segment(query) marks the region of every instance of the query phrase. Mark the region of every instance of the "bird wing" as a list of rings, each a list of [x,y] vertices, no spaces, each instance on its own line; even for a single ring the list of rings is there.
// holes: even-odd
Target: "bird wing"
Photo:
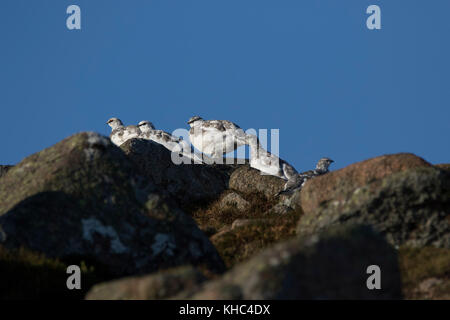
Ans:
[[[157,140],[167,142],[177,142],[177,143],[182,141],[182,139],[178,137],[176,137],[162,130],[153,130],[152,132],[151,130],[151,135],[157,139]]]
[[[220,131],[235,130],[240,129],[240,127],[234,123],[230,121],[226,120],[207,120],[202,123],[203,128],[211,128],[211,129]]]
[[[134,138],[138,138],[139,137],[141,133],[140,129],[137,126],[131,125],[126,127],[122,130],[122,134],[121,138],[127,140]]]
[[[305,178],[297,174],[287,181],[285,185],[284,190],[292,190],[297,188],[301,186]]]
[[[300,173],[301,176],[308,179],[314,177],[316,174],[314,170],[310,170],[305,172]]]
[[[238,125],[230,121],[226,120],[221,120],[222,124],[226,129],[230,130],[234,130],[241,129]]]
[[[117,128],[113,130],[112,131],[110,135],[110,139],[111,138],[114,136],[118,136],[116,137],[122,138],[124,134],[124,128],[122,127],[118,127],[120,128]]]

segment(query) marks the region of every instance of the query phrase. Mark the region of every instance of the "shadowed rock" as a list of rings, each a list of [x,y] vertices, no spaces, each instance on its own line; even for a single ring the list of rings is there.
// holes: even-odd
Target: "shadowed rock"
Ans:
[[[174,295],[183,290],[195,290],[201,283],[205,281],[205,277],[198,271],[190,266],[187,266],[163,271],[145,276],[135,277],[131,277],[103,283],[96,285],[89,291],[86,297],[87,300],[143,300],[164,299]]]
[[[126,275],[151,272],[164,268],[186,264],[201,265],[214,272],[222,271],[224,266],[215,249],[190,217],[186,216],[170,199],[162,196],[156,186],[142,178],[122,151],[104,137],[94,133],[87,132],[74,135],[49,148],[30,156],[9,171],[0,184],[0,243],[10,249],[22,246],[55,258],[78,256],[89,258],[106,267],[113,275]]]
[[[347,226],[333,228],[311,238],[301,238],[278,244],[271,248],[266,250],[248,261],[238,265],[219,279],[205,283],[197,293],[185,292],[174,297],[178,298],[201,299],[397,299],[401,298],[401,284],[396,251],[378,234],[368,227],[364,226]],[[369,265],[376,265],[380,267],[382,273],[381,280],[381,290],[369,290],[366,285],[369,275],[366,271]]]
[[[236,165],[217,164],[212,165],[200,164],[175,164],[172,160],[171,152],[163,146],[155,142],[141,139],[133,139],[123,143],[120,147],[145,177],[149,181],[168,192],[173,197],[183,206],[189,206],[196,202],[200,202],[207,201],[218,198],[223,191],[227,189],[230,174],[236,167]]]

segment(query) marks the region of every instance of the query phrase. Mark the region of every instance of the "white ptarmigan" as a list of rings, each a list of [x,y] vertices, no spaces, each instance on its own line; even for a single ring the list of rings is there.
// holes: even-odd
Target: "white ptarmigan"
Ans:
[[[138,127],[141,132],[140,137],[147,140],[151,140],[160,144],[161,144],[171,151],[176,147],[177,147],[182,140],[181,138],[173,136],[170,134],[162,130],[156,130],[152,123],[148,121],[144,120],[144,121],[139,122]]]
[[[138,127],[133,125],[127,126],[125,127],[120,119],[116,118],[110,118],[107,122],[107,123],[112,129],[110,136],[111,141],[118,146],[122,144],[126,141],[133,138],[138,138],[141,132],[140,131]]]
[[[191,152],[191,148],[189,144],[181,138],[174,136],[169,133],[162,130],[156,130],[154,126],[150,121],[145,120],[138,123],[138,127],[141,133],[139,136],[139,138],[150,140],[162,145],[172,152],[180,152],[184,156],[194,160],[197,163],[202,163],[201,158]]]
[[[210,156],[214,159],[223,158],[224,154],[235,151],[240,146],[247,144],[246,137],[247,136],[241,128],[233,122],[226,120],[205,120],[198,116],[192,116],[187,123],[190,125],[189,137],[193,146],[203,153]]]
[[[331,158],[324,157],[318,161],[315,169],[300,173],[297,174],[287,181],[284,187],[284,190],[276,195],[285,194],[291,194],[294,190],[301,189],[305,185],[306,181],[313,178],[324,174],[329,172],[328,167],[334,162]]]
[[[273,175],[281,178],[285,180],[288,180],[295,176],[297,173],[296,169],[291,165],[277,156],[273,154],[262,148],[256,135],[248,134],[247,139],[250,149],[250,166],[261,171],[262,172],[269,175]]]

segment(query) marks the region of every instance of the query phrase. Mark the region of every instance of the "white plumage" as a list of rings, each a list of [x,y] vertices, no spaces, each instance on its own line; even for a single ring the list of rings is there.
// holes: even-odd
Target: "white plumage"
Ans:
[[[189,137],[193,146],[203,153],[208,155],[215,159],[224,157],[223,155],[233,151],[239,147],[246,144],[246,135],[242,129],[238,125],[226,120],[205,120],[198,116],[194,116],[189,119],[188,123],[190,126]]]
[[[277,156],[262,148],[256,135],[247,135],[247,139],[250,149],[250,166],[261,171],[262,172],[269,175],[273,175],[281,178],[285,180],[291,179],[297,172],[295,168],[285,161],[281,159]]]
[[[140,131],[138,127],[133,125],[127,126],[125,127],[120,119],[116,118],[110,118],[107,122],[107,123],[112,129],[110,136],[111,141],[118,146],[122,144],[126,141],[133,138],[138,138],[141,132]]]
[[[189,144],[181,138],[172,135],[162,130],[156,130],[154,126],[151,122],[145,120],[138,123],[138,127],[141,133],[138,138],[140,138],[153,141],[162,145],[166,148],[172,152],[177,152],[190,159],[193,159],[197,163],[202,162],[201,158],[191,152],[191,148]]]

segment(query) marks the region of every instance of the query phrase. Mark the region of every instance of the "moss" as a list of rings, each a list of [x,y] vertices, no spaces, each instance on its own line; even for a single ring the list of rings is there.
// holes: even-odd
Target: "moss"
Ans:
[[[88,290],[96,283],[106,280],[106,276],[91,265],[81,260],[77,260],[77,262],[62,261],[57,259],[51,259],[42,254],[36,253],[27,249],[23,248],[15,250],[9,250],[0,245],[0,300],[9,299],[82,299]],[[71,290],[67,289],[66,284],[67,279],[70,275],[66,273],[67,267],[73,264],[79,265],[81,269],[81,290]]]
[[[401,273],[404,293],[405,298],[411,298],[415,296],[413,291],[419,284],[422,281],[429,278],[448,279],[450,278],[450,250],[441,248],[429,247],[419,248],[421,249],[402,247],[399,251],[399,265]],[[450,281],[446,281],[446,286],[448,287]],[[444,290],[442,287],[440,291]]]

